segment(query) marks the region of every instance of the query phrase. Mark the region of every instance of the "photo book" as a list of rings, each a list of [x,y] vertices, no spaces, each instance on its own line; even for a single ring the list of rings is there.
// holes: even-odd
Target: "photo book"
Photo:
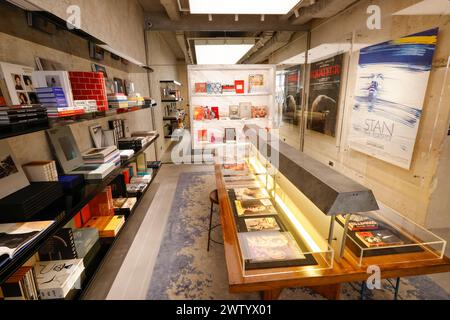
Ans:
[[[22,167],[15,157],[8,143],[5,139],[0,142],[0,199],[2,199],[28,186],[29,186],[29,182],[24,172]]]
[[[35,88],[37,87],[33,79],[33,75],[34,69],[30,67],[3,62],[0,62],[0,86],[2,93],[7,105],[23,105],[38,104],[38,101]]]

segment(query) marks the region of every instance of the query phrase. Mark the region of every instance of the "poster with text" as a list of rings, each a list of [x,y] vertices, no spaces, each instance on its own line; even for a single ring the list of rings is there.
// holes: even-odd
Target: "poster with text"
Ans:
[[[355,98],[352,113],[349,141],[350,148],[377,158],[405,169],[410,169],[414,148],[424,104],[425,96],[437,40],[438,28],[369,47],[361,50],[358,71]]]
[[[308,129],[312,130],[334,137],[336,136],[336,126],[338,113],[342,68],[343,54],[320,61],[311,64],[309,91],[308,116]]]

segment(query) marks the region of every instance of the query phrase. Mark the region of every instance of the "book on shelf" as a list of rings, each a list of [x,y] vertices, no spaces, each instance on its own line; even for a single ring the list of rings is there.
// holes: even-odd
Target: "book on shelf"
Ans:
[[[84,270],[83,259],[71,259],[73,260],[43,261],[37,262],[34,268],[38,287],[41,299],[43,300],[60,299],[64,299],[67,295],[77,284]]]
[[[378,222],[371,218],[366,216],[358,215],[352,215],[349,221],[348,225],[348,229],[351,231],[364,231],[375,230],[379,228],[379,226]],[[345,225],[346,218],[344,216],[340,215],[341,216],[338,216],[339,221],[344,225]]]
[[[72,230],[75,246],[77,252],[78,258],[85,258],[85,257],[99,239],[99,231],[95,228],[78,228]]]
[[[134,150],[128,149],[130,150],[120,150],[120,158],[123,160],[127,160],[131,158],[132,156],[133,158],[134,152],[135,154]]]
[[[39,300],[39,295],[37,287],[36,279],[32,266],[22,266],[10,277],[0,286],[3,296],[5,300]]]
[[[131,198],[118,198],[114,199],[114,207],[116,214],[127,214],[131,213],[136,205],[137,201],[137,198],[133,197],[129,197]]]
[[[108,155],[104,158],[96,158],[84,159],[84,163],[87,165],[98,165],[110,163],[114,164],[116,166],[120,164],[121,157],[121,153],[119,150],[115,150],[115,151]]]
[[[251,216],[272,215],[277,215],[277,212],[269,199],[259,199],[257,200],[235,200],[235,204],[238,216]]]
[[[83,153],[83,155],[82,155],[84,160],[95,159],[103,159],[107,157],[114,152],[117,151],[117,147],[111,146],[112,147],[98,148],[92,148]]]
[[[145,174],[147,175],[139,176],[135,176],[130,179],[130,183],[135,184],[139,184],[143,183],[146,184],[150,184],[150,183],[152,179],[152,175],[150,174]]]
[[[25,173],[28,179],[32,182],[58,181],[58,175],[55,161],[36,161],[25,164],[23,167]]]
[[[96,228],[99,232],[100,238],[112,238],[116,237],[121,229],[125,223],[125,216],[121,215],[117,215],[113,216],[109,216],[93,217],[85,224],[84,228]]]
[[[103,191],[96,195],[94,199],[89,202],[90,212],[91,216],[110,216],[114,215],[114,208],[113,204],[112,187],[108,185]]]
[[[67,260],[74,259],[78,258],[74,240],[73,233],[71,228],[62,228],[56,232],[53,236],[49,238],[43,246],[38,250],[39,257],[41,261]]]
[[[0,224],[0,257],[7,256],[12,259],[17,252],[24,248],[28,245],[52,225],[55,221],[40,221],[36,222],[17,223],[5,224]]]
[[[356,237],[365,245],[369,248],[376,247],[381,247],[401,245],[405,242],[392,232],[386,229],[381,230],[361,232],[356,232]]]

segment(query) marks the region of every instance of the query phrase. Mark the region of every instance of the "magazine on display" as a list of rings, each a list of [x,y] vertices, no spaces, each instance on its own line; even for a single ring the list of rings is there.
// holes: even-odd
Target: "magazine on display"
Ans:
[[[258,200],[235,200],[235,204],[238,216],[255,216],[272,215],[276,215],[278,214],[274,207],[269,199],[262,199]]]

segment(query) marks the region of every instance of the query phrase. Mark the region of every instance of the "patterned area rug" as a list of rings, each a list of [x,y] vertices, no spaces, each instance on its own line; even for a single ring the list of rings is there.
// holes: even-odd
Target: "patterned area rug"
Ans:
[[[174,199],[165,234],[156,263],[147,297],[152,300],[182,299],[193,300],[215,299],[228,300],[260,299],[259,293],[229,294],[224,251],[223,246],[213,243],[209,252],[207,252],[207,243],[210,205],[209,200],[209,193],[216,188],[213,172],[207,173],[183,173],[179,179],[176,193],[178,197]],[[399,300],[436,299],[450,299],[450,294],[429,278],[425,277],[402,278],[399,296]],[[325,298],[308,289],[302,288],[284,289],[280,299],[289,299],[316,300]],[[388,283],[384,280],[382,289],[372,291],[367,289],[366,299],[378,300],[385,299],[393,299],[393,292]],[[359,300],[360,283],[350,283],[343,286],[342,299],[349,300]],[[212,238],[218,241],[222,241],[220,226],[213,231]],[[215,208],[214,223],[219,224],[218,208]]]

